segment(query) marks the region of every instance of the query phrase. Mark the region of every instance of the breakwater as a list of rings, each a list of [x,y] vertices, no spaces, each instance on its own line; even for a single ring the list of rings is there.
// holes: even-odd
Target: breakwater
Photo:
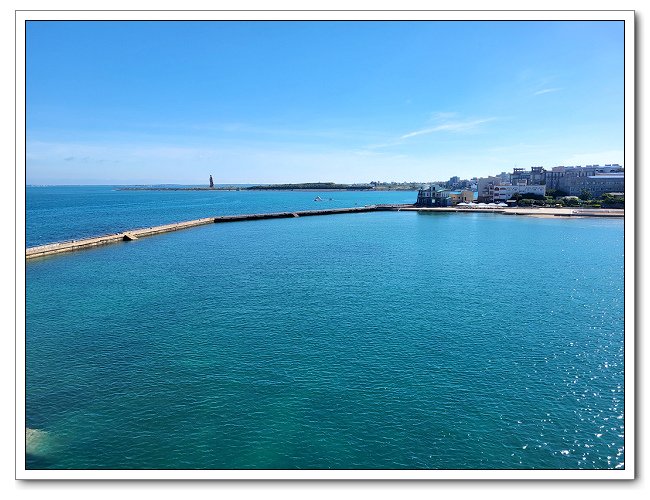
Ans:
[[[507,215],[518,215],[538,217],[624,217],[624,209],[595,209],[525,208],[474,209],[451,207],[430,208],[416,207],[411,204],[378,204],[359,207],[324,209],[320,210],[294,211],[218,216],[131,230],[123,232],[77,240],[66,241],[37,246],[26,249],[26,259],[30,259],[91,248],[107,244],[136,240],[140,238],[215,223],[221,223],[326,215],[359,213],[381,211],[416,211],[420,212],[495,213]]]
[[[362,207],[342,208],[316,210],[284,212],[250,214],[219,216],[132,230],[123,232],[77,240],[66,241],[37,246],[26,249],[26,259],[30,259],[92,248],[108,244],[136,240],[140,238],[209,224],[258,220],[341,214],[360,213],[378,211],[399,210],[413,205],[370,205]]]

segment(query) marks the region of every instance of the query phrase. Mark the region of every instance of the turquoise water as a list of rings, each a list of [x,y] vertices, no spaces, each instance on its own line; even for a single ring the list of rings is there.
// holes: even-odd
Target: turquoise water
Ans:
[[[61,469],[377,469],[617,469],[624,465],[623,223],[619,220],[579,219],[541,219],[483,214],[419,214],[412,212],[380,212],[213,225],[29,262],[26,271],[27,427],[42,431],[38,440],[28,446],[27,467]]]
[[[54,242],[110,234],[132,229],[215,216],[249,213],[261,213],[361,206],[382,203],[415,203],[418,192],[365,192],[361,191],[341,192],[316,191],[306,192],[194,191],[120,191],[114,186],[27,186],[26,191],[26,247]],[[324,201],[318,202],[313,201],[318,195]]]

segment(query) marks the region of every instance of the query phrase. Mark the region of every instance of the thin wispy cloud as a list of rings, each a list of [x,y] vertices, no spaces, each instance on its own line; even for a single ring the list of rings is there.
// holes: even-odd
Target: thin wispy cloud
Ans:
[[[403,144],[403,141],[399,139],[393,139],[395,140],[390,140],[380,143],[375,143],[364,146],[362,151],[373,150],[378,149],[385,148],[398,145]]]
[[[458,112],[443,112],[437,111],[439,112],[433,112],[430,117],[431,122],[432,121],[442,121],[449,120],[458,116]]]
[[[561,90],[561,88],[545,88],[547,89],[542,89],[535,92],[534,93],[533,95],[541,95],[549,93],[556,92]]]
[[[368,145],[363,148],[363,150],[373,150],[395,146],[403,145],[408,140],[414,137],[437,133],[462,133],[481,128],[480,127],[484,124],[498,119],[496,117],[492,117],[476,119],[465,119],[459,118],[459,114],[455,112],[433,112],[429,121],[431,125],[423,128],[406,133],[396,137],[388,138],[382,142]]]
[[[486,118],[482,119],[459,121],[448,121],[432,127],[429,127],[414,131],[400,136],[400,139],[406,139],[417,136],[430,134],[438,132],[463,132],[475,129],[481,125],[488,122],[494,121],[497,118]]]

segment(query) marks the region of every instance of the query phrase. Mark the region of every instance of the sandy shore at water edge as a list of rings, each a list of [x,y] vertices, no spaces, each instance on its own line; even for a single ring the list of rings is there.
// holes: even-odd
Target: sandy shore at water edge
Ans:
[[[569,207],[562,208],[542,207],[536,208],[520,207],[477,208],[459,207],[407,207],[399,210],[443,212],[490,213],[496,213],[508,215],[523,215],[542,218],[559,217],[624,217],[624,209],[575,208]]]

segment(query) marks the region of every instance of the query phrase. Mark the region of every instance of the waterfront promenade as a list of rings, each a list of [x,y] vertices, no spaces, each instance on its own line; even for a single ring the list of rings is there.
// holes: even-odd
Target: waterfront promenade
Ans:
[[[579,208],[569,207],[560,208],[552,207],[455,207],[420,207],[410,206],[399,210],[403,210],[425,212],[443,212],[466,213],[497,213],[507,215],[522,215],[538,217],[624,217],[624,209]]]
[[[441,207],[417,207],[409,204],[403,205],[395,204],[393,205],[370,205],[362,207],[341,208],[303,211],[247,214],[210,217],[175,223],[131,230],[123,232],[77,240],[73,240],[58,242],[32,247],[26,249],[26,259],[30,259],[92,248],[108,244],[135,240],[145,237],[215,223],[237,222],[270,219],[287,218],[341,214],[349,214],[382,211],[411,211],[439,213],[496,213],[506,215],[516,215],[549,218],[556,217],[624,217],[624,209],[587,209],[565,208],[537,208],[505,207],[491,208]]]

